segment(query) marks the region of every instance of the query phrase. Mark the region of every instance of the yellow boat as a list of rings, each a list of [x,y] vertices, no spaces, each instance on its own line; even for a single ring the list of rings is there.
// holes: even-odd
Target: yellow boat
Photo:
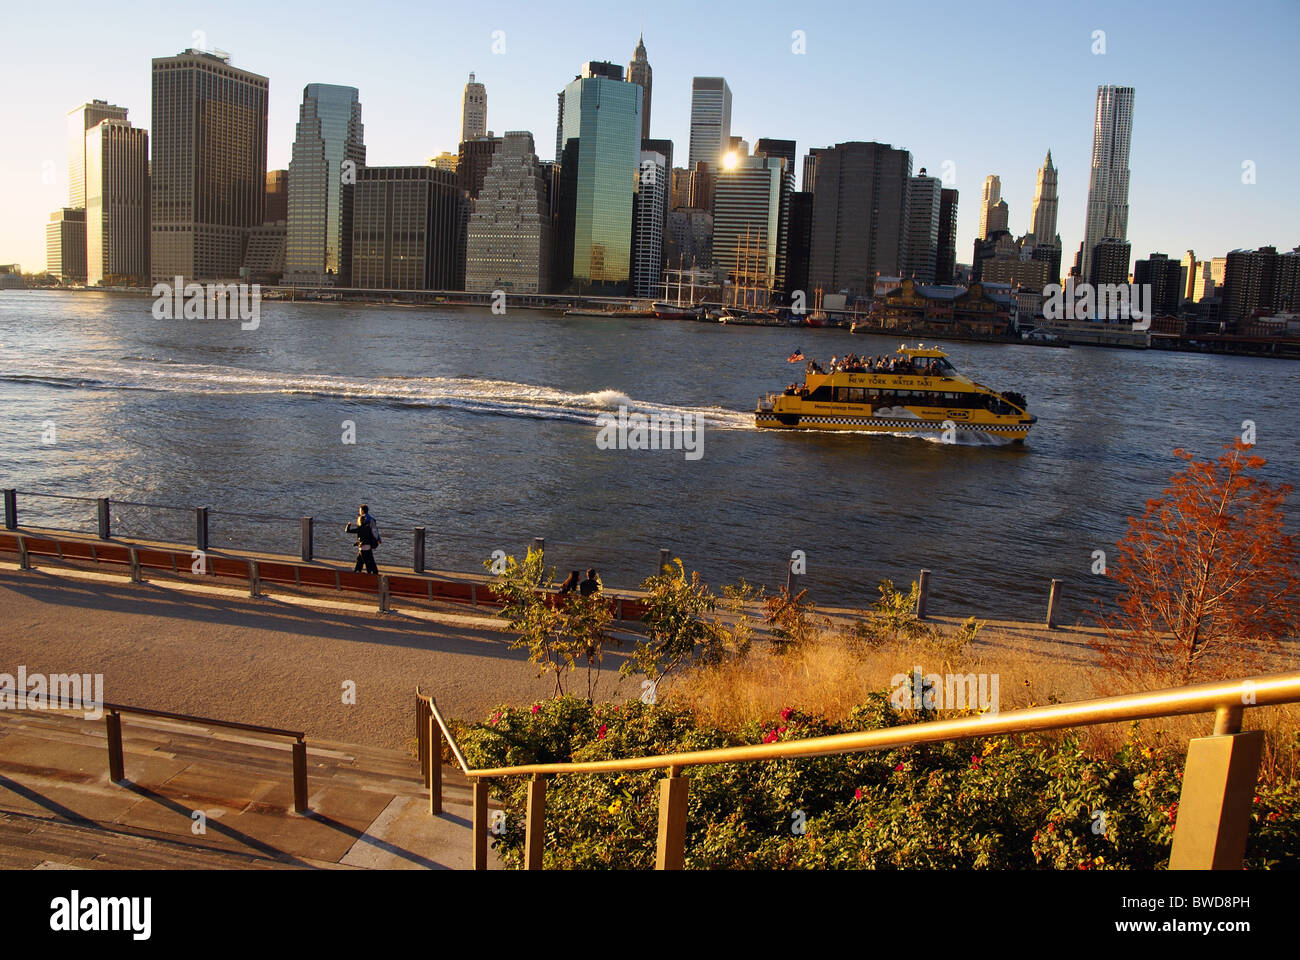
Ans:
[[[935,348],[902,346],[892,361],[893,371],[885,371],[886,362],[878,362],[872,370],[864,364],[839,366],[827,373],[810,360],[803,385],[759,399],[755,412],[755,425],[759,428],[933,435],[946,442],[956,442],[958,437],[977,435],[1023,442],[1036,417],[1028,414],[1024,396],[1013,392],[999,393],[957,372],[943,351]]]

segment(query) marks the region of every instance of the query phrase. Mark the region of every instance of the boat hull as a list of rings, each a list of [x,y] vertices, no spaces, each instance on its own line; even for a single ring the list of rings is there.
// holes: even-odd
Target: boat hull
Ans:
[[[790,413],[778,413],[774,411],[759,411],[755,413],[755,426],[762,429],[833,432],[863,432],[887,434],[910,434],[943,438],[947,433],[953,437],[992,438],[1022,443],[1036,419],[1000,418],[986,422],[973,422],[956,416],[866,416],[851,410]]]

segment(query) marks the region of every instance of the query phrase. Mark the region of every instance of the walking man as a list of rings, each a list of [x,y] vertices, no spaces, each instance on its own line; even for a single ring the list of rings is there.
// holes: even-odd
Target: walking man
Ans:
[[[369,515],[368,505],[362,504],[359,508],[357,522],[347,525],[344,532],[356,534],[358,552],[353,572],[365,572],[377,575],[379,571],[372,552],[380,542],[377,526]]]

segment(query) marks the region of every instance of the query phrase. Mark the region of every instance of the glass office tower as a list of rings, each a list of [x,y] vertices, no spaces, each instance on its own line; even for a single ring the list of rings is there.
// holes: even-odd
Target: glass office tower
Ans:
[[[364,165],[366,157],[358,89],[349,86],[315,83],[305,86],[289,169],[285,280],[307,283],[350,285],[351,279],[352,195],[358,169]]]
[[[633,199],[637,184],[640,148],[642,89],[638,84],[623,82],[621,67],[600,63],[587,63],[582,74],[564,88],[561,133],[561,196],[555,267],[557,288],[577,293],[626,294],[630,278]]]

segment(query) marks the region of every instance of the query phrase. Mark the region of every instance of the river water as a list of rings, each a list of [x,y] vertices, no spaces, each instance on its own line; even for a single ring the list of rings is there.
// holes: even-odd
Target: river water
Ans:
[[[865,605],[884,576],[905,583],[931,568],[933,611],[1039,619],[1052,576],[1065,580],[1065,619],[1082,618],[1109,584],[1092,573],[1096,549],[1112,557],[1127,522],[1180,466],[1174,447],[1213,457],[1252,420],[1268,479],[1294,482],[1300,475],[1300,364],[1262,359],[1078,347],[1063,349],[953,342],[944,345],[957,369],[996,389],[1022,392],[1039,420],[1024,445],[946,444],[907,437],[784,433],[752,428],[755,398],[802,375],[786,358],[797,348],[824,361],[834,354],[893,352],[898,340],[839,331],[742,327],[675,321],[582,319],[520,309],[495,317],[487,309],[263,302],[257,330],[243,330],[237,320],[155,320],[149,298],[93,293],[5,291],[0,293],[0,482],[7,488],[69,496],[110,496],[115,535],[190,540],[195,506],[209,506],[213,546],[297,552],[298,516],[315,517],[317,556],[349,558],[351,540],[341,530],[364,499],[382,526],[381,561],[409,563],[412,526],[427,526],[429,568],[477,570],[495,549],[517,554],[537,536],[561,572],[595,565],[608,585],[633,586],[654,570],[663,547],[716,587],[737,579],[781,584],[792,551],[804,551],[810,596],[824,603]],[[703,416],[702,457],[689,459],[683,450],[599,449],[597,416],[622,406],[637,412]],[[94,503],[21,495],[21,522],[94,530]],[[126,503],[172,505],[165,511]]]

